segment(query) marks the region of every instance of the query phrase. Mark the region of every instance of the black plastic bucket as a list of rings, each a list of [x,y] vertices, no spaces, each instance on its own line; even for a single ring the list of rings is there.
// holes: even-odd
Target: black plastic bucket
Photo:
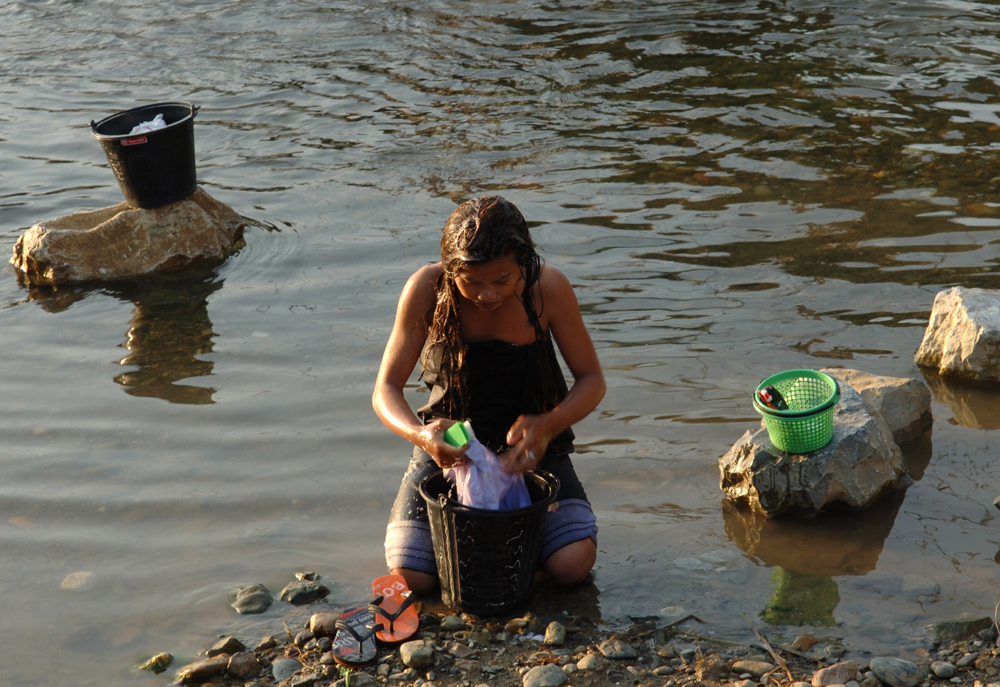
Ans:
[[[197,187],[193,121],[198,108],[186,102],[170,102],[142,106],[114,114],[90,125],[93,135],[100,140],[124,196],[130,206],[142,208],[154,208],[184,199],[195,191]],[[130,132],[139,124],[152,120],[161,113],[166,127],[133,136]]]
[[[547,511],[559,489],[559,480],[548,472],[534,471],[525,474],[525,481],[532,503],[529,507],[511,510],[488,510],[463,506],[454,497],[454,486],[444,476],[443,472],[435,472],[422,480],[419,489],[426,502],[443,604],[482,616],[495,616],[504,614],[526,603],[530,596],[537,567],[543,527]]]

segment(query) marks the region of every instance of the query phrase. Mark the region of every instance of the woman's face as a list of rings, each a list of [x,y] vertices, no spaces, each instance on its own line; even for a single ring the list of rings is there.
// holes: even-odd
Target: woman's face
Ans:
[[[497,310],[510,298],[517,295],[521,279],[521,269],[512,252],[506,256],[480,265],[462,267],[456,274],[455,283],[462,297],[470,301],[479,309],[488,312]]]

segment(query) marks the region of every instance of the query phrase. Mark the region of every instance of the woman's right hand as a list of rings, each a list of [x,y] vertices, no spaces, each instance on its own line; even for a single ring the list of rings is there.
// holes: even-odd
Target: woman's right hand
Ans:
[[[444,432],[457,422],[446,419],[437,419],[423,426],[417,436],[417,445],[432,457],[435,463],[443,469],[462,465],[467,461],[465,455],[468,445],[459,448],[447,443],[444,439]]]

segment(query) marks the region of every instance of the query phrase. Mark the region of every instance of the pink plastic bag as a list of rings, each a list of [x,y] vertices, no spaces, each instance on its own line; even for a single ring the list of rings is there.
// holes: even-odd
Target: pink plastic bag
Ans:
[[[530,506],[531,502],[522,473],[509,474],[504,471],[497,455],[476,439],[470,427],[467,423],[466,428],[471,438],[466,453],[468,462],[460,466],[445,469],[444,474],[447,479],[455,484],[459,502],[466,506],[494,510],[509,510]]]

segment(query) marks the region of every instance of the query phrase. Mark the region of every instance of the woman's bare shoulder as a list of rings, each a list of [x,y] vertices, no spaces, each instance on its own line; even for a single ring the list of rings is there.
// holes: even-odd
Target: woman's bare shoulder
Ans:
[[[402,298],[406,300],[415,300],[419,302],[427,302],[435,300],[438,280],[443,271],[440,263],[433,263],[420,268],[410,276],[404,288]]]

